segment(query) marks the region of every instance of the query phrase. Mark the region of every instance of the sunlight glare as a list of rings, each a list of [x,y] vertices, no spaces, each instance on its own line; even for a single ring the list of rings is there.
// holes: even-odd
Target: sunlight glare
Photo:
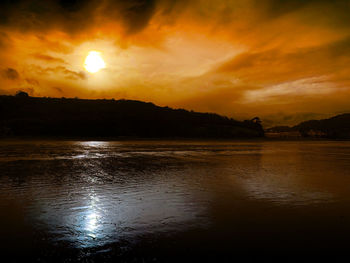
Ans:
[[[106,67],[105,63],[102,57],[101,56],[100,52],[96,51],[90,51],[85,60],[84,66],[87,71],[91,73],[95,73]]]

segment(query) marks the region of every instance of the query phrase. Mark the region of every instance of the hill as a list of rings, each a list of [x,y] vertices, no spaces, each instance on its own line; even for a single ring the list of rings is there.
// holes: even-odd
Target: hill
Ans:
[[[278,137],[286,137],[294,135],[293,137],[297,136],[304,137],[317,137],[322,138],[345,139],[350,139],[350,113],[335,116],[327,119],[317,120],[311,120],[303,122],[297,125],[292,127],[284,126],[274,127],[266,130],[266,134],[269,136]]]
[[[263,136],[264,132],[258,119],[242,122],[215,114],[209,113],[201,113],[179,109],[172,109],[168,107],[160,107],[150,103],[131,100],[97,100],[54,98],[46,98],[30,97],[25,94],[19,94],[15,96],[0,96],[0,133],[1,137],[14,136],[39,136],[48,137],[52,136],[73,137],[119,137],[123,136],[132,137],[157,138],[162,137],[211,138],[228,138],[259,137]]]

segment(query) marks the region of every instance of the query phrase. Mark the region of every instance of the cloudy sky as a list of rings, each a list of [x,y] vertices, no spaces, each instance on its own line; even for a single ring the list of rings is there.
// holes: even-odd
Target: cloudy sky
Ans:
[[[0,2],[0,94],[12,94],[21,89],[33,96],[132,99],[154,102],[159,105],[206,112],[214,112],[238,119],[261,116],[267,126],[279,124],[293,124],[302,120],[325,117],[344,112],[350,112],[350,0],[145,0],[42,0],[6,0]],[[94,74],[87,72],[84,67],[84,61],[90,51],[98,51],[106,64],[105,68]]]

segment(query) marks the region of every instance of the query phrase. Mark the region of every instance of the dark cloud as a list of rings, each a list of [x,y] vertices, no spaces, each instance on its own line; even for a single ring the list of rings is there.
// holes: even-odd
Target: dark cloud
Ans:
[[[0,31],[0,48],[5,48],[8,44],[10,42],[7,34],[3,32]]]
[[[302,0],[269,0],[267,1],[257,1],[258,4],[263,4],[265,7],[268,15],[277,17],[283,15],[293,12],[306,6],[310,4],[315,4],[322,2],[326,2],[322,0],[306,0],[308,1]]]
[[[63,9],[69,12],[77,12],[87,6],[91,1],[85,0],[59,0],[58,2],[59,4],[62,8]]]
[[[60,74],[62,77],[62,75],[66,78],[74,80],[83,80],[87,78],[87,76],[85,72],[81,71],[76,71],[68,69],[67,68],[63,66],[51,67],[44,68],[39,66],[35,66],[37,67],[33,68],[35,73],[42,76],[46,75],[55,74]]]
[[[336,10],[341,11],[347,12],[345,11],[349,9],[349,0],[331,0],[333,1],[325,0],[255,0],[255,6],[264,9],[266,15],[278,17],[286,14],[298,11],[302,9],[310,7],[316,10],[323,11],[324,8],[330,8],[329,12],[330,11],[334,11],[334,9],[338,9]]]
[[[262,20],[280,18],[283,16],[292,16],[305,24],[317,26],[323,26],[335,29],[348,28],[350,25],[350,21],[348,17],[350,10],[350,0],[275,0],[255,0],[255,7],[261,10]]]
[[[56,73],[58,73],[64,74],[67,78],[74,80],[79,80],[79,79],[83,80],[87,77],[85,72],[79,71],[81,72],[74,71],[61,66],[60,66],[53,68],[49,68],[44,71]]]
[[[53,27],[61,27],[68,31],[80,29],[92,22],[91,19],[86,19],[85,15],[92,13],[93,8],[92,4],[95,2],[97,5],[97,1],[59,1],[49,0],[45,1],[35,0],[6,0],[0,2],[0,24],[5,26],[17,28],[21,30],[42,30],[49,29]]]
[[[148,23],[155,11],[156,4],[156,0],[130,0],[128,1],[109,1],[104,10],[104,14],[106,14],[112,18],[116,18],[121,17],[124,24],[128,33],[133,33],[138,31],[144,28]]]
[[[0,25],[17,28],[21,30],[42,30],[54,28],[60,28],[68,32],[76,32],[92,26],[102,26],[106,20],[119,21],[124,25],[125,32],[131,34],[136,33],[144,29],[155,14],[159,13],[176,19],[189,6],[194,18],[206,23],[208,19],[229,23],[238,19],[257,21],[255,17],[268,18],[277,18],[284,15],[301,11],[300,18],[309,23],[327,23],[332,26],[350,25],[349,19],[347,19],[350,9],[349,0],[335,0],[331,1],[325,0],[255,0],[251,1],[239,0],[223,0],[219,1],[209,0],[196,0],[190,1],[178,0],[57,0],[1,0],[0,5]],[[250,16],[241,17],[243,14],[250,14]]]
[[[69,78],[75,80],[81,79],[83,80],[87,78],[86,73],[82,71],[78,72],[66,69],[62,71],[64,72],[63,73]]]
[[[51,88],[53,89],[57,92],[61,94],[63,94],[64,93],[62,88],[54,86],[54,87]]]
[[[48,55],[37,53],[32,56],[36,59],[42,60],[46,62],[59,63],[65,63],[65,61],[63,59],[54,57]]]
[[[19,79],[19,74],[16,69],[10,68],[8,68],[2,71],[2,75],[6,78],[11,80],[15,80]]]
[[[158,0],[110,0],[106,1],[90,0],[75,0],[71,1],[65,0],[48,0],[44,1],[34,0],[30,1],[26,0],[16,0],[12,1],[6,0],[0,2],[0,24],[12,27],[16,27],[22,30],[49,29],[52,27],[60,27],[68,31],[76,31],[93,25],[97,22],[95,20],[98,15],[117,21],[121,20],[125,27],[127,33],[134,33],[142,29],[146,26],[156,10],[156,3],[164,1]]]
[[[28,83],[30,85],[35,86],[39,86],[40,85],[38,80],[31,78],[27,78],[25,79],[26,83]]]

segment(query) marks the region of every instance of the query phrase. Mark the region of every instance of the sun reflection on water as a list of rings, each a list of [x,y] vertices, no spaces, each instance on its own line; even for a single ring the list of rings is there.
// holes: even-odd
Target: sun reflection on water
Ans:
[[[90,202],[89,206],[87,210],[87,216],[85,216],[84,227],[86,234],[87,235],[95,239],[95,238],[99,236],[99,229],[100,231],[99,223],[101,216],[97,210],[99,199],[96,195],[92,189],[89,195]]]
[[[97,148],[107,146],[109,143],[110,142],[102,141],[86,141],[78,143],[83,146],[92,147],[99,147]]]
[[[88,234],[90,236],[94,238],[96,238],[96,233],[98,229],[98,225],[99,215],[97,213],[93,212],[90,212],[92,213],[88,215],[86,221],[86,225],[85,227]]]

